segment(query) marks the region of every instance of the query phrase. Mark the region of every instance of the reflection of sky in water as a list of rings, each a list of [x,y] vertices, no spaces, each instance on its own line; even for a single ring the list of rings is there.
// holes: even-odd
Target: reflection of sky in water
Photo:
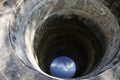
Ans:
[[[73,60],[70,58],[63,56],[61,57],[59,57],[54,60],[51,64],[50,68],[50,72],[52,76],[63,78],[72,78],[74,75],[76,71],[76,66]]]

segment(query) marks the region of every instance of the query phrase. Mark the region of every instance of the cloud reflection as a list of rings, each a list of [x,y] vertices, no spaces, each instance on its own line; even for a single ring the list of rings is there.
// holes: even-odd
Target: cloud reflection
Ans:
[[[52,64],[51,67],[56,67],[56,66],[61,69],[63,69],[63,71],[67,71],[66,72],[70,70],[72,71],[76,69],[73,67],[75,65],[74,62],[68,63],[65,64],[61,62],[62,63],[56,62]]]
[[[67,57],[63,57],[65,56],[57,58],[52,62],[50,69],[52,75],[56,77],[66,78],[70,78],[73,77],[76,71],[76,66],[73,60]]]

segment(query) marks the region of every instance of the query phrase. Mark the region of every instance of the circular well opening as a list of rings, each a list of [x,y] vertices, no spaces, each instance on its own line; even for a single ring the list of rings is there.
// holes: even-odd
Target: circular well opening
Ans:
[[[103,48],[104,43],[104,39],[103,37],[101,41],[101,37],[96,36],[96,34],[102,34],[98,28],[98,26],[92,22],[93,21],[85,18],[80,18],[76,15],[71,14],[70,16],[66,18],[65,15],[53,15],[48,18],[44,23],[42,26],[37,29],[35,38],[34,43],[35,43],[34,45],[35,53],[38,59],[39,66],[41,70],[50,75],[53,76],[61,78],[72,78],[80,77],[90,73],[92,71],[98,66],[104,55],[104,46]],[[61,77],[61,75],[52,75],[55,73],[51,73],[51,66],[56,59],[64,56],[72,60],[75,64],[74,68],[75,70],[72,76],[66,77],[65,75],[69,74],[67,73],[63,74],[63,76]],[[95,31],[89,28],[94,28],[92,27],[96,27],[96,32],[93,32]],[[88,22],[89,24],[89,25],[87,24]],[[66,65],[62,66],[64,67]],[[71,72],[70,72],[71,74],[73,73]],[[64,64],[64,60],[63,63]],[[59,68],[59,65],[58,66]]]

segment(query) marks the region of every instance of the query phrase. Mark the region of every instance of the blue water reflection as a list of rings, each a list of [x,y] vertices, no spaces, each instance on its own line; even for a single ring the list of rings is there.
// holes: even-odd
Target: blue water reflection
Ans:
[[[74,61],[70,58],[63,56],[61,57],[56,58],[51,64],[50,69],[50,71],[51,75],[56,77],[63,78],[72,78],[75,74],[76,70],[76,66]]]

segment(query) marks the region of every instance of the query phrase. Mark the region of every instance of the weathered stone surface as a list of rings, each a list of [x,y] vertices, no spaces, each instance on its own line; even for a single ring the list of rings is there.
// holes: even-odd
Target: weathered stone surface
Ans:
[[[29,25],[36,25],[34,18],[36,17],[36,20],[46,19],[43,16],[50,13],[53,8],[51,5],[57,5],[57,7],[53,10],[56,11],[57,11],[59,7],[65,3],[67,3],[67,5],[64,5],[64,8],[67,8],[68,6],[76,4],[77,2],[78,1],[78,3],[82,3],[81,5],[87,4],[88,0],[71,0],[69,2],[66,0],[59,0],[59,2],[58,4],[57,2],[58,0],[19,0],[17,1],[17,5],[15,5],[16,0],[10,0],[9,5],[4,7],[0,7],[0,80],[54,80],[52,79],[47,77],[40,73],[31,66],[30,66],[31,64],[27,58],[22,56],[21,58],[21,55],[23,54],[17,55],[17,53],[14,53],[14,47],[15,46],[11,45],[11,42],[9,38],[9,25],[8,23],[14,27],[20,25],[19,28],[20,27],[28,26],[25,22],[29,23]],[[87,78],[87,80],[119,80],[120,78],[120,52],[119,50],[117,54],[111,62],[113,64],[112,69],[110,66],[110,69],[107,69],[108,67],[96,76]],[[112,13],[116,16],[120,24],[120,22],[119,9],[120,5],[118,5],[120,2],[120,1],[116,0],[112,6],[111,4],[112,0],[100,0],[109,8],[104,8],[106,9],[110,9]],[[91,0],[94,4],[98,4],[98,6],[101,6],[101,4],[94,2],[96,0]],[[105,12],[101,9],[101,14],[107,16]],[[16,21],[17,25],[15,25],[10,21],[14,22],[14,18],[15,20],[16,18],[15,23]],[[91,8],[92,6],[89,5],[85,7],[87,8]],[[99,18],[99,16],[95,13],[93,12],[94,15]],[[34,17],[30,17],[30,19],[28,19],[30,15],[35,15]],[[10,13],[13,12],[14,8],[16,8],[16,9],[13,14]],[[87,9],[85,10],[89,13],[92,13]],[[41,16],[41,19],[37,18],[37,16]],[[42,10],[40,11],[36,13],[36,10]],[[18,30],[18,28],[15,28],[14,31]],[[76,6],[72,6],[72,8],[76,8]],[[45,7],[46,9],[47,10],[42,11]],[[30,20],[34,20],[34,22],[30,22]],[[48,5],[44,5],[45,2]],[[13,15],[10,18],[10,14]],[[21,61],[23,60],[27,61],[25,62]],[[75,80],[80,80],[80,78],[79,78]],[[22,28],[19,29],[22,30]],[[22,36],[20,35],[19,35],[17,36]],[[22,46],[23,48],[25,47],[23,46]],[[46,8],[51,8],[49,9]],[[41,14],[43,14],[45,15],[42,15]],[[23,22],[24,24],[21,23]],[[61,6],[60,8],[62,8]],[[19,23],[20,20],[20,24]],[[15,37],[14,39],[16,39]],[[109,65],[111,65],[110,63]],[[42,7],[39,7],[40,6]],[[82,7],[81,8],[82,10]]]

